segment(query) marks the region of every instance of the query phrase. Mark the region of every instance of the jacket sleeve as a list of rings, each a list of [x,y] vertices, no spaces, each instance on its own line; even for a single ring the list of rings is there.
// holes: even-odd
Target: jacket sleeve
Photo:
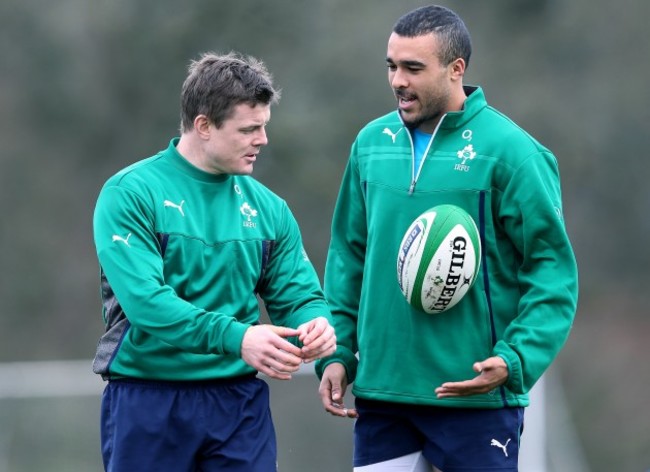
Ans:
[[[556,159],[546,151],[529,157],[514,172],[504,191],[498,217],[520,257],[517,273],[517,279],[521,294],[516,317],[505,330],[503,339],[496,343],[492,354],[503,357],[509,367],[509,378],[506,386],[515,393],[526,393],[554,360],[567,339],[575,316],[578,294],[578,277],[576,260],[565,227],[562,212],[560,182]]]
[[[260,296],[264,302],[270,319],[274,324],[296,328],[300,325],[317,317],[325,317],[332,324],[331,315],[323,294],[318,276],[304,248],[298,224],[287,205],[283,201],[282,206],[278,233],[273,248],[270,252],[270,259],[260,291]]]
[[[207,311],[180,298],[172,287],[165,283],[162,254],[155,233],[153,212],[143,199],[129,190],[116,185],[104,187],[98,199],[93,219],[95,244],[100,265],[116,297],[131,325],[169,344],[189,352],[240,355],[241,342],[244,334],[249,325],[239,322],[229,314]]]
[[[325,367],[334,362],[340,362],[345,366],[349,383],[354,382],[358,363],[356,356],[358,350],[357,333],[357,322],[363,277],[367,232],[364,188],[365,182],[361,182],[356,151],[356,142],[352,148],[351,155],[344,173],[332,220],[331,240],[326,263],[324,285],[326,297],[330,305],[337,337],[337,349],[334,355],[316,362],[316,373],[320,378]]]

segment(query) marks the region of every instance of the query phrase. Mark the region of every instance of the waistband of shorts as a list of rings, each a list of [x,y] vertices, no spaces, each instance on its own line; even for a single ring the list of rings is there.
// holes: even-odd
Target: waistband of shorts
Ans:
[[[128,377],[112,378],[108,380],[108,384],[120,384],[137,385],[156,388],[167,389],[190,389],[232,385],[253,380],[257,378],[257,373],[253,373],[232,377],[195,380],[169,380],[145,379]]]

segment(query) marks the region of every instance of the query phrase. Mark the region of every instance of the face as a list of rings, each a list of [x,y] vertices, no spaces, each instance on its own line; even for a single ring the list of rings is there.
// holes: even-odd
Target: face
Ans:
[[[401,116],[406,125],[411,128],[419,128],[422,132],[432,133],[441,116],[449,110],[452,91],[452,85],[450,77],[450,67],[442,65],[438,58],[437,38],[433,33],[415,37],[404,37],[393,33],[389,38],[387,52],[388,80],[398,102],[398,109]]]
[[[261,147],[268,143],[265,128],[270,119],[270,105],[258,104],[254,106],[245,103],[235,106],[233,115],[223,122],[220,128],[211,123],[206,125],[208,131],[203,143],[202,162],[200,167],[209,172],[216,174],[250,175]]]

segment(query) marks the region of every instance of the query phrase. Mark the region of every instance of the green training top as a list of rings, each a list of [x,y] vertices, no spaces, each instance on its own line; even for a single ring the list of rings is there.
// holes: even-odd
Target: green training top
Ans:
[[[427,405],[487,408],[528,405],[528,392],[557,355],[567,338],[575,315],[577,300],[577,271],[575,258],[563,223],[558,165],[552,153],[514,123],[487,104],[480,88],[466,87],[467,98],[462,111],[447,113],[433,134],[419,172],[414,171],[413,139],[395,111],[368,124],[359,134],[352,148],[334,212],[331,241],[325,272],[325,292],[333,314],[339,347],[334,355],[317,363],[317,373],[334,360],[344,363],[356,397],[368,399]],[[413,220],[427,209],[440,204],[459,205],[475,219],[482,239],[481,268],[476,282],[460,303],[442,314],[428,315],[409,306],[398,287],[396,268],[400,241]],[[437,400],[434,389],[443,383],[473,379],[476,375],[471,365],[492,356],[501,356],[507,363],[510,377],[505,385],[486,394]]]
[[[177,137],[166,150],[126,168],[109,179],[101,190],[94,214],[94,238],[101,271],[101,293],[106,331],[99,342],[92,370],[106,378],[126,377],[166,380],[200,380],[231,377],[256,372],[240,358],[241,343],[246,329],[260,321],[258,297],[263,299],[270,319],[275,324],[294,328],[318,316],[331,319],[317,275],[304,250],[298,226],[285,201],[251,177],[209,174],[193,166],[176,151]]]

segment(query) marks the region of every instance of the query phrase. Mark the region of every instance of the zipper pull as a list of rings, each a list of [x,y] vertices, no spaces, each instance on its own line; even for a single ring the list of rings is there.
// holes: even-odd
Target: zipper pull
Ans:
[[[408,194],[410,195],[413,194],[415,185],[416,184],[415,180],[413,180],[410,185]]]

